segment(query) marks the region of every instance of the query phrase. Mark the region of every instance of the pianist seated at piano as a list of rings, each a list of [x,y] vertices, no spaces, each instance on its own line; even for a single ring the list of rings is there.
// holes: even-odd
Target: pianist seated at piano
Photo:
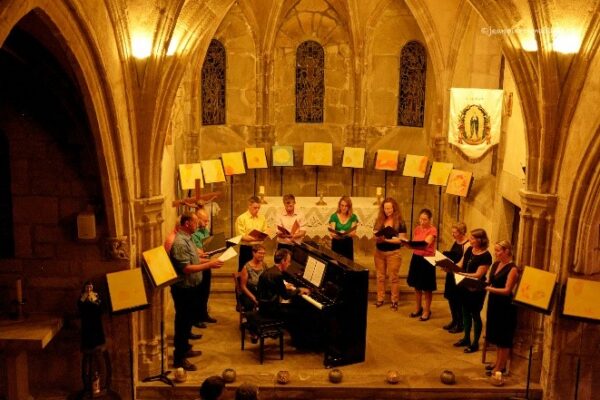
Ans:
[[[244,311],[250,311],[258,307],[257,290],[259,278],[263,272],[267,270],[267,265],[264,260],[266,251],[265,248],[262,244],[255,244],[252,248],[252,252],[253,256],[252,260],[248,261],[240,273],[240,288],[242,292],[241,300],[242,306]]]
[[[260,275],[258,283],[258,293],[259,313],[265,317],[276,318],[284,321],[292,339],[292,343],[295,345],[302,341],[298,338],[301,328],[301,319],[296,304],[292,301],[293,297],[304,294],[305,296],[311,292],[308,288],[298,288],[285,282],[284,277],[284,273],[291,264],[291,252],[286,249],[278,249],[274,256],[275,265],[269,268]]]

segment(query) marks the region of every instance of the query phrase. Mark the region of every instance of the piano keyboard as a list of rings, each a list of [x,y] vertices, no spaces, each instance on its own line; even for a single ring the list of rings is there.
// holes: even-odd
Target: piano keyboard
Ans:
[[[308,302],[320,310],[322,310],[324,306],[323,304],[314,299],[308,295],[306,295],[302,294],[301,297]]]

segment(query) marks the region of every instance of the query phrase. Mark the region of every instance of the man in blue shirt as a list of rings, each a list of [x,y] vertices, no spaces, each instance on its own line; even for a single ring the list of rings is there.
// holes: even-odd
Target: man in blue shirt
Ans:
[[[174,337],[174,368],[181,367],[188,371],[196,371],[196,366],[190,363],[187,358],[201,355],[201,351],[194,351],[189,343],[192,326],[196,319],[196,315],[198,310],[197,287],[202,282],[202,271],[213,268],[220,268],[224,263],[217,259],[200,262],[198,250],[191,237],[198,227],[198,217],[192,213],[185,213],[181,216],[179,227],[170,252],[170,258],[173,265],[181,279],[171,286],[171,293],[173,298],[175,310]]]

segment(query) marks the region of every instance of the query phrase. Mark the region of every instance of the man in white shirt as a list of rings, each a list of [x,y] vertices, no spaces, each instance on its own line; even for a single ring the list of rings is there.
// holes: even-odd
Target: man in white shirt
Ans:
[[[292,194],[285,194],[283,198],[284,209],[282,213],[278,215],[277,222],[277,227],[281,227],[285,229],[288,232],[282,232],[282,230],[278,228],[277,231],[277,240],[278,244],[277,249],[284,248],[292,249],[294,242],[300,242],[306,233],[304,214],[295,210],[295,196]]]

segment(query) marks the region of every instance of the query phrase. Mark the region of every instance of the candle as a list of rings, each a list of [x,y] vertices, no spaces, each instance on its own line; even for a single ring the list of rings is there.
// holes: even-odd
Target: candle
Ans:
[[[376,190],[376,194],[377,196],[381,196],[383,191],[382,187],[377,187]]]
[[[16,299],[19,304],[21,304],[23,301],[22,285],[22,281],[19,277],[16,281]]]
[[[264,195],[265,193],[265,186],[261,185],[260,187],[259,185],[259,194]]]

